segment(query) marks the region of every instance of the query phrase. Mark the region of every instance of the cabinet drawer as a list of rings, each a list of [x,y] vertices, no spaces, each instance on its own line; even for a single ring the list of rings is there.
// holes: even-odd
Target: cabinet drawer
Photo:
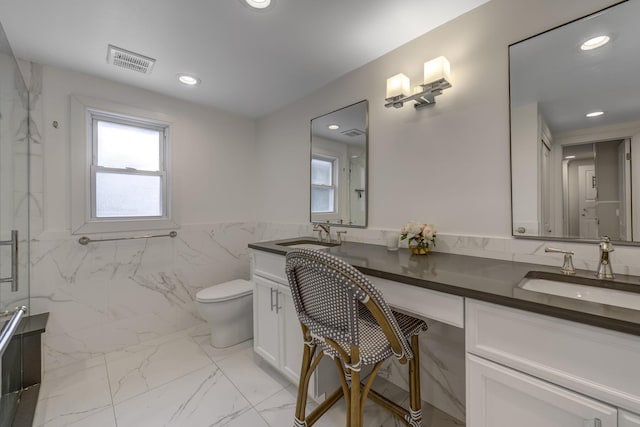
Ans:
[[[467,427],[550,427],[587,426],[616,427],[618,423],[618,412],[616,408],[522,373],[468,354],[467,359],[467,380],[469,395],[467,410]]]
[[[459,296],[444,293],[409,285],[375,277],[367,276],[376,287],[382,292],[385,299],[390,306],[394,307],[407,312],[435,320],[461,328],[464,328],[464,298]]]
[[[640,338],[634,336],[537,314],[467,299],[466,314],[466,342],[467,352],[479,355],[568,388],[637,413],[640,409],[640,370],[638,363],[640,352]]]
[[[288,286],[288,281],[285,272],[285,258],[284,256],[256,250],[253,251],[254,273],[255,274],[259,275]]]

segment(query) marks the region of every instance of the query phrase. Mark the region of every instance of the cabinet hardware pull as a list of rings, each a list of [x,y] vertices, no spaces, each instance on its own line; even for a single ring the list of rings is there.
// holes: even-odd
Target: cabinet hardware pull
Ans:
[[[11,239],[6,241],[0,241],[0,247],[5,245],[11,247],[11,276],[4,278],[0,278],[0,283],[11,283],[11,292],[18,292],[18,230],[11,230]]]
[[[602,423],[600,419],[599,418],[595,418],[594,421],[594,427],[602,427]]]
[[[275,303],[276,313],[278,314],[280,309],[282,309],[282,308],[279,303],[280,290],[279,292],[276,288],[276,305]]]
[[[273,313],[274,307],[276,308],[276,314],[277,312],[278,305],[277,300],[277,289],[270,288],[271,307],[270,308]],[[274,304],[274,301],[274,290],[276,294],[276,300]]]

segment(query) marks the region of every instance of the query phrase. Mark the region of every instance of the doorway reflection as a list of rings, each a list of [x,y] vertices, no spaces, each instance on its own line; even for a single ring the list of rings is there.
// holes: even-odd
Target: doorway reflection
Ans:
[[[625,139],[617,139],[584,144],[562,146],[562,169],[564,216],[564,227],[570,237],[596,239],[600,236],[608,236],[613,240],[631,240],[631,212],[630,199],[631,195],[630,152],[630,141]]]

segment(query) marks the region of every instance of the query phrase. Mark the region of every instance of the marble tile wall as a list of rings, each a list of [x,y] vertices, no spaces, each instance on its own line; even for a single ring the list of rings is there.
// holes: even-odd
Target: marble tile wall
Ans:
[[[44,339],[44,360],[45,370],[108,353],[191,327],[202,322],[196,313],[195,294],[202,288],[236,278],[249,278],[248,243],[254,240],[255,223],[220,223],[206,225],[182,226],[177,237],[93,243],[85,246],[78,244],[78,236],[50,236],[46,233],[32,240],[31,272],[31,304],[33,313],[49,311],[51,315]]]
[[[38,236],[44,230],[44,215],[43,211],[44,189],[44,179],[43,169],[44,165],[42,137],[41,133],[44,128],[44,117],[42,101],[42,65],[37,63],[20,61],[21,68],[29,91],[29,132],[30,136],[29,201],[29,216],[30,236]]]
[[[544,249],[549,246],[574,251],[574,264],[576,268],[596,271],[598,263],[599,249],[596,243],[559,242],[551,240],[530,240],[496,236],[475,236],[451,234],[439,231],[434,251],[464,255],[556,266],[561,267],[563,259],[561,254],[544,253]],[[256,229],[256,241],[263,241],[276,239],[314,235],[312,228],[309,224],[286,224],[259,222]],[[614,273],[635,275],[640,275],[640,265],[638,261],[640,254],[640,248],[629,246],[615,245],[615,250],[611,256]],[[386,232],[399,231],[391,229],[358,229],[333,227],[333,230],[348,230],[344,238],[349,241],[381,245],[386,245]],[[399,247],[406,247],[406,241],[401,241]]]
[[[465,396],[465,355],[464,330],[450,325],[427,319],[429,330],[420,336],[420,354],[421,398],[446,413],[461,421],[465,420],[466,411]],[[408,365],[401,365],[394,359],[390,359],[382,366],[378,375],[405,390],[409,391],[408,374]]]

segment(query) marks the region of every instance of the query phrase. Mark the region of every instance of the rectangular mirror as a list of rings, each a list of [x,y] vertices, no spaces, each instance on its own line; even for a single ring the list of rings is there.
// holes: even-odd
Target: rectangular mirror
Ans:
[[[348,227],[367,227],[368,181],[368,102],[365,100],[311,120],[311,142],[310,219],[312,223],[328,223]]]
[[[615,241],[633,244],[640,242],[640,56],[637,49],[640,32],[636,17],[640,16],[640,1],[626,1],[596,13],[509,46],[510,82],[512,196],[512,235],[519,237],[594,240],[606,235]]]

